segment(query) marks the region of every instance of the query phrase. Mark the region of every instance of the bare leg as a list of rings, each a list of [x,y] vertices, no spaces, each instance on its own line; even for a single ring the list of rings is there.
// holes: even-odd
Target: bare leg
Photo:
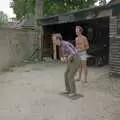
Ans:
[[[87,65],[87,61],[82,61],[82,69],[84,73],[84,82],[87,83],[88,81],[87,80],[88,72]]]
[[[82,66],[80,62],[80,64],[78,70],[76,73],[76,77],[78,72],[79,75],[77,79],[76,80],[76,81],[80,81],[81,79],[82,70]]]
[[[81,80],[82,72],[82,65],[80,65],[79,72],[79,82]]]

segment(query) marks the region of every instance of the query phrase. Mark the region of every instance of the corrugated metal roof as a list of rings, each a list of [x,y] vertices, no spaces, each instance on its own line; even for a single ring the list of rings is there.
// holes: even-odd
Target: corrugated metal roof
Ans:
[[[27,15],[22,18],[21,17],[21,21],[20,19],[19,21],[16,25],[16,27],[25,28],[35,28],[37,24],[36,25],[36,20],[34,15],[30,14]]]
[[[96,15],[98,13],[105,10],[110,9],[114,9],[118,6],[120,6],[120,3],[116,3],[114,4],[108,4],[103,6],[99,6],[88,8],[83,9],[75,11],[72,11],[61,14],[57,14],[52,16],[44,17],[41,19],[40,20],[42,23],[42,25],[46,25],[44,26],[49,25],[64,23],[73,22],[79,20],[86,19],[87,16],[93,13],[94,14]],[[70,16],[72,15],[73,17],[71,18]],[[62,22],[60,18],[62,17],[62,18]],[[64,18],[65,21],[63,21]],[[77,14],[77,19],[76,17]],[[79,19],[78,17],[79,15]],[[94,19],[94,16],[93,17]]]

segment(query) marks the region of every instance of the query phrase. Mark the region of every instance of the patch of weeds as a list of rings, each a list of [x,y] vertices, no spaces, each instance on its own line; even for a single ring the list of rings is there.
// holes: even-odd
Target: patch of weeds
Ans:
[[[7,72],[11,72],[15,71],[11,68],[9,67],[5,67],[1,69],[1,72],[4,72],[2,73]]]

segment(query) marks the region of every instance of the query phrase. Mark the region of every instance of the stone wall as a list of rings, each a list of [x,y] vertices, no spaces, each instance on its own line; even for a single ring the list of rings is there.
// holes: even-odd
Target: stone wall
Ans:
[[[0,28],[0,69],[1,69],[10,65],[16,64],[22,61],[28,57],[33,53],[34,49],[36,34],[34,31],[30,30],[29,31],[27,30],[21,30],[9,28]]]

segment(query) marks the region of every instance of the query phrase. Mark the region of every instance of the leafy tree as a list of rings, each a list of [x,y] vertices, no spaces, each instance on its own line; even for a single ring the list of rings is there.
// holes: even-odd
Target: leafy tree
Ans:
[[[8,22],[8,17],[4,12],[0,11],[0,25],[5,24]]]
[[[59,13],[67,12],[73,10],[78,10],[84,8],[90,7],[90,6],[94,5],[94,3],[98,0],[58,0],[60,1],[56,0],[51,0],[53,1],[49,0],[44,0],[45,4],[44,9],[44,15],[49,15]]]
[[[99,0],[44,0],[44,13],[45,17],[47,15],[54,15],[52,14],[67,12],[73,10],[78,10],[83,8],[87,8],[93,5],[94,5],[95,2]],[[35,6],[36,0],[13,0],[11,3],[11,7],[13,8],[14,12],[16,15],[18,19],[19,19],[24,16],[24,15],[28,13],[33,13],[34,15],[35,11]]]
[[[14,13],[15,13],[17,18],[19,19],[28,13],[35,13],[35,0],[14,0],[11,2],[11,6],[13,9]]]
[[[107,1],[105,0],[99,0],[99,4],[102,5],[106,5],[107,3]]]

